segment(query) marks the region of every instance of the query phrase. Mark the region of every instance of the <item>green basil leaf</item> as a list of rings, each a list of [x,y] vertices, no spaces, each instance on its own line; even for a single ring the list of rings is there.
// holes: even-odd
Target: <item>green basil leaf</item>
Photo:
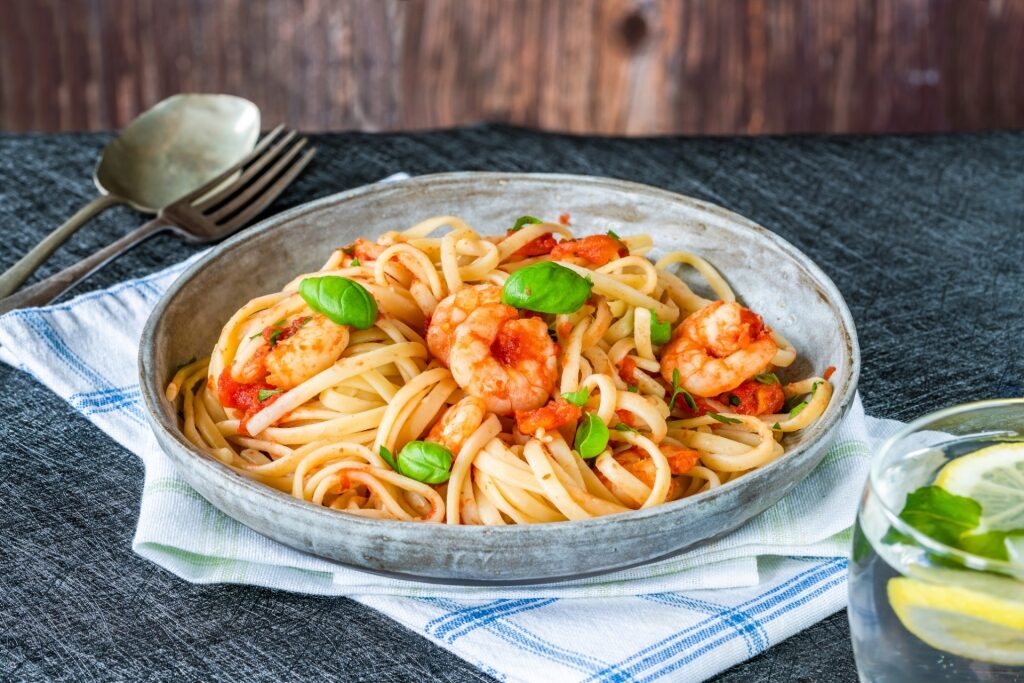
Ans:
[[[262,402],[266,400],[272,396],[277,394],[282,393],[283,389],[272,389],[274,390],[260,389],[257,394],[258,401]]]
[[[439,484],[449,480],[453,456],[450,450],[437,443],[425,441],[411,441],[406,444],[398,454],[397,463],[397,469],[401,474],[418,481],[429,484]]]
[[[521,229],[524,225],[531,224],[540,224],[544,222],[540,219],[529,215],[525,215],[520,217],[516,220],[514,226],[510,230],[510,232],[516,232]]]
[[[1010,559],[1006,542],[1009,536],[1024,536],[1024,529],[1016,529],[1008,531],[991,531],[983,533],[962,535],[959,540],[958,547],[967,552],[980,556],[1005,561]]]
[[[387,447],[381,446],[379,452],[380,455],[391,468],[397,472],[398,468],[397,464],[393,455]]]
[[[772,372],[768,372],[770,373],[757,374],[754,378],[756,381],[762,384],[781,384],[776,374]]]
[[[742,420],[725,416],[712,412],[708,412],[707,415],[719,422],[727,424],[738,424],[742,422]]]
[[[324,315],[337,324],[350,325],[358,329],[369,329],[377,320],[378,310],[376,302],[370,293],[360,284],[347,278],[336,276],[323,276],[303,279],[298,291],[310,308]]]
[[[518,270],[507,279],[502,290],[502,303],[521,309],[543,313],[564,314],[576,312],[590,297],[592,284],[572,270],[555,262],[543,261]]]
[[[570,403],[577,406],[582,406],[586,404],[590,394],[590,388],[586,387],[574,392],[566,392],[561,394],[563,398]]]
[[[622,241],[620,236],[612,230],[608,230],[606,235],[618,241]]]
[[[671,327],[670,323],[660,321],[654,311],[651,309],[650,333],[652,344],[660,346],[667,343],[671,337]]]
[[[578,428],[575,436],[574,447],[582,458],[587,459],[595,457],[604,451],[607,446],[609,438],[609,431],[603,420],[593,413],[586,413],[584,417],[584,421]]]
[[[931,485],[920,488],[907,495],[906,502],[898,517],[909,525],[927,536],[947,545],[958,547],[961,536],[978,527],[982,510],[981,506],[971,498],[955,495],[938,486]],[[981,546],[987,545],[988,539],[976,539],[974,542]],[[892,530],[899,538],[904,535]]]
[[[796,417],[800,413],[807,407],[807,404],[804,400],[791,409],[789,412],[789,418],[791,419]]]

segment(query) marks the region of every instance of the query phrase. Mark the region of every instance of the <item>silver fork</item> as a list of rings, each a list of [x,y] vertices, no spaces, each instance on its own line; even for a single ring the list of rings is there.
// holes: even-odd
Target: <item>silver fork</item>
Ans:
[[[315,147],[306,148],[308,140],[304,137],[296,139],[296,133],[279,126],[265,136],[247,157],[204,185],[161,210],[156,218],[72,266],[0,300],[0,314],[20,308],[45,305],[113,259],[155,234],[169,229],[190,242],[207,243],[219,240],[235,232],[260,213],[294,180],[315,154]]]

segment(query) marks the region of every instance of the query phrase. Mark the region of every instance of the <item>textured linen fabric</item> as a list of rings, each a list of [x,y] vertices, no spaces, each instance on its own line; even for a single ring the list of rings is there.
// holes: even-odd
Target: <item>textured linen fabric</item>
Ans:
[[[982,397],[1020,395],[1024,352],[1019,303],[1024,298],[1023,135],[1015,133],[917,137],[615,140],[539,134],[497,127],[408,135],[343,134],[318,137],[321,152],[307,173],[271,208],[271,212],[382,177],[397,167],[420,173],[466,168],[591,173],[647,182],[725,205],[771,228],[809,254],[835,279],[855,314],[865,359],[861,385],[868,412],[906,419],[943,405]],[[0,519],[0,673],[13,679],[154,678],[217,680],[277,680],[284,678],[486,680],[472,667],[350,600],[326,599],[238,586],[200,586],[184,583],[129,552],[143,474],[136,459],[24,374],[0,365],[0,453],[3,460]],[[0,136],[0,265],[7,266],[94,193],[88,176],[107,135]],[[855,680],[845,616],[838,614],[720,676],[719,680]],[[196,250],[173,238],[159,237],[107,267],[77,291],[99,288],[176,262]],[[66,266],[140,223],[139,214],[116,208],[92,223],[51,259],[40,275]]]

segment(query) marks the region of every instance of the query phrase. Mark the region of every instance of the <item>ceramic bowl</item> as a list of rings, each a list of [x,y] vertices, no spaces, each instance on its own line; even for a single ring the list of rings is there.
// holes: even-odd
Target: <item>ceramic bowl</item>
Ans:
[[[234,519],[288,546],[356,568],[427,581],[458,583],[530,583],[600,574],[664,558],[735,528],[772,505],[809,474],[823,458],[832,436],[853,401],[860,361],[853,320],[837,288],[815,264],[784,239],[742,217],[711,204],[639,184],[597,177],[469,172],[433,175],[364,187],[328,197],[277,215],[221,244],[189,268],[168,290],[146,324],[140,351],[141,387],[156,438],[185,478],[205,498]],[[189,357],[208,355],[226,319],[255,295],[277,291],[298,273],[317,269],[335,247],[388,230],[402,230],[429,216],[456,214],[484,234],[498,234],[520,215],[556,216],[566,211],[579,232],[650,233],[657,253],[683,249],[701,254],[721,271],[741,299],[793,342],[800,356],[790,374],[801,377],[835,365],[833,400],[822,417],[809,428],[786,438],[787,453],[775,462],[716,489],[661,506],[591,520],[504,527],[453,526],[377,520],[351,515],[304,502],[245,478],[194,448],[180,432],[174,410],[163,391],[176,365]]]

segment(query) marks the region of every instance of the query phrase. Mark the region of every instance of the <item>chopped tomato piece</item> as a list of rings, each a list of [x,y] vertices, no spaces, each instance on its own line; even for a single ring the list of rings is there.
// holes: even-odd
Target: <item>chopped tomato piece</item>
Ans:
[[[637,418],[635,414],[628,410],[620,409],[615,411],[620,422],[630,427],[635,429],[643,426],[643,422]]]
[[[357,259],[362,263],[376,260],[383,252],[387,247],[365,239],[359,238],[353,243],[352,252]]]
[[[627,355],[620,363],[618,369],[618,374],[623,381],[630,385],[635,385],[637,381],[635,375],[637,367],[635,360]]]
[[[547,233],[532,240],[515,252],[510,257],[511,260],[520,260],[532,257],[547,255],[556,247],[557,243],[552,234]]]
[[[624,243],[607,235],[591,235],[575,240],[563,240],[551,251],[551,255],[554,260],[579,260],[595,266],[602,266],[613,260],[628,255],[628,250]]]
[[[248,434],[247,425],[248,420],[258,412],[275,401],[281,394],[280,390],[265,382],[245,383],[236,382],[231,376],[229,368],[225,368],[216,382],[217,395],[221,405],[243,411],[243,416],[239,426],[239,431],[244,434]],[[261,391],[271,392],[261,402],[259,395]]]
[[[824,372],[822,377],[826,380],[829,380],[836,370],[835,366],[828,366]]]
[[[777,413],[782,409],[785,399],[781,385],[777,383],[764,384],[755,380],[748,380],[731,391],[718,395],[718,400],[729,407],[735,413],[750,415],[761,415]]]
[[[569,226],[570,222],[570,214],[566,213],[561,213],[558,220],[561,225]]]
[[[551,431],[565,425],[570,424],[578,420],[582,414],[581,408],[560,397],[550,401],[544,406],[533,410],[523,411],[516,411],[515,415],[518,430],[525,435],[532,435],[539,429]]]
[[[699,462],[700,454],[697,450],[667,444],[661,446],[661,450],[668,460],[672,473],[677,475],[686,474]]]

